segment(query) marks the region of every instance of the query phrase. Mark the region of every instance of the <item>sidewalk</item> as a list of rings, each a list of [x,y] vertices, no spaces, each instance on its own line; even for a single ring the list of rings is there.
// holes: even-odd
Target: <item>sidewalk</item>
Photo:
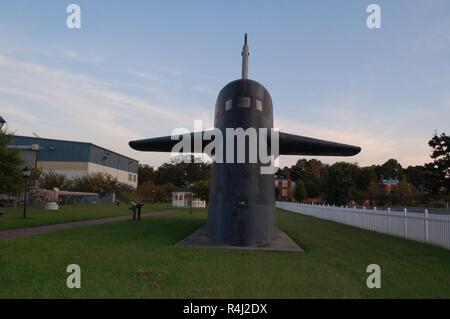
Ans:
[[[79,221],[48,225],[32,227],[13,229],[0,231],[0,240],[12,239],[30,236],[36,234],[44,233],[48,233],[59,230],[66,229],[76,228],[94,225],[98,225],[107,224],[120,221],[130,220],[133,218],[129,215],[122,216],[112,217],[98,219]],[[163,211],[146,212],[141,214],[141,217],[145,217],[156,216],[171,210],[165,210]]]

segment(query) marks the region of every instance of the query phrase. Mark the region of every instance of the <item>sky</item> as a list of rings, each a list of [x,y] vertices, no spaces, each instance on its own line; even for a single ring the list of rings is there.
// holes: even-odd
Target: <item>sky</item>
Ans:
[[[14,134],[90,142],[124,154],[150,165],[157,166],[169,160],[169,154],[133,151],[127,144],[131,140],[168,135],[178,126],[193,130],[194,120],[203,120],[205,129],[213,127],[214,107],[218,93],[227,83],[240,77],[242,43],[244,31],[249,34],[250,58],[249,77],[263,84],[269,91],[273,99],[275,127],[285,132],[362,146],[361,154],[350,158],[322,157],[318,159],[328,163],[344,160],[364,165],[381,164],[390,158],[396,158],[404,166],[430,163],[430,147],[426,144],[435,131],[450,133],[450,0],[344,1],[239,1],[235,0],[219,1],[196,0],[186,1],[124,1],[88,0],[57,1],[51,0],[29,1],[0,1],[0,114],[8,123],[8,130]],[[381,7],[381,29],[369,29],[366,24],[367,16],[366,8],[373,2]],[[68,29],[66,8],[72,2],[81,7],[81,29]],[[280,166],[293,165],[301,156],[281,156]]]

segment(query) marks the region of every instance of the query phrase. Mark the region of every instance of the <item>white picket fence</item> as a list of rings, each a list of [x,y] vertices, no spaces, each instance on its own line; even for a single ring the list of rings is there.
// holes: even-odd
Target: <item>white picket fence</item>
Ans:
[[[446,214],[432,214],[425,210],[424,213],[408,212],[405,208],[403,212],[387,210],[382,210],[351,207],[341,207],[284,202],[276,202],[276,207],[289,211],[319,218],[333,221],[365,229],[418,241],[450,249],[450,215]]]

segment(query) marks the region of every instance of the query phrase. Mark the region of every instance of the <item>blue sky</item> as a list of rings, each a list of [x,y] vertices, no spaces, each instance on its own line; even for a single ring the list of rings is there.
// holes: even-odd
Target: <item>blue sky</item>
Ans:
[[[207,127],[212,127],[215,100],[221,87],[240,76],[243,33],[249,32],[250,58],[250,77],[260,82],[270,91],[274,104],[275,125],[283,131],[358,145],[364,150],[349,160],[363,165],[378,164],[395,157],[405,166],[429,161],[430,148],[426,145],[434,130],[450,132],[450,2],[445,0],[419,1],[182,1],[1,1],[0,6],[0,113],[8,122],[8,129],[21,135],[37,134],[43,137],[70,139],[91,142],[110,148],[152,165],[158,165],[169,159],[168,154],[134,152],[126,145],[129,140],[170,134],[175,127],[193,128],[193,119],[202,119]],[[371,3],[380,4],[382,29],[368,29],[366,25],[366,6]],[[71,30],[66,27],[66,6],[76,2],[81,8],[81,29]],[[281,165],[292,165],[300,156],[284,156]],[[332,164],[342,158],[319,158]]]

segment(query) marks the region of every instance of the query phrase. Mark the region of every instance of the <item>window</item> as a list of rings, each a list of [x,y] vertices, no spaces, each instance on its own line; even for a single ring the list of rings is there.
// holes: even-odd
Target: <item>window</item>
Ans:
[[[239,107],[246,108],[250,108],[251,106],[251,98],[249,97],[239,97],[238,99],[237,106]]]
[[[133,182],[136,182],[137,178],[137,176],[135,173],[133,176]]]
[[[258,111],[262,111],[262,105],[263,107],[262,102],[262,101],[258,99],[256,99],[256,108]]]
[[[132,174],[128,174],[128,181],[132,181]]]
[[[285,180],[283,180],[282,183],[282,187],[286,188],[287,186],[288,188],[288,182]]]
[[[284,197],[287,197],[288,194],[286,189],[284,189],[281,191],[281,195]]]
[[[230,110],[232,107],[232,100],[230,99],[226,101],[225,108],[226,111]]]

